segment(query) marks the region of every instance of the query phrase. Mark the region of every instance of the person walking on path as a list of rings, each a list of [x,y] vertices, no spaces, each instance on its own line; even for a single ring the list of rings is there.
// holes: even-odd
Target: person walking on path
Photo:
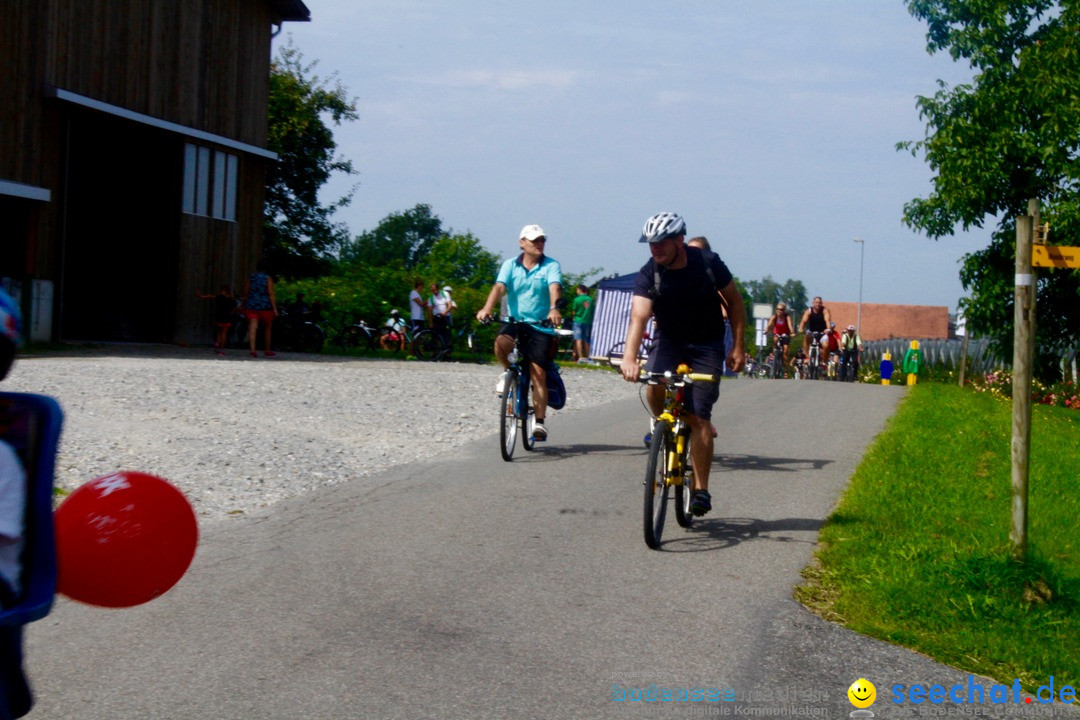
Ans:
[[[265,261],[260,260],[256,265],[256,270],[248,279],[244,295],[243,308],[249,324],[250,357],[257,357],[256,339],[260,323],[263,327],[264,337],[264,357],[273,357],[277,354],[271,349],[271,331],[273,322],[278,313],[273,279],[266,271]]]

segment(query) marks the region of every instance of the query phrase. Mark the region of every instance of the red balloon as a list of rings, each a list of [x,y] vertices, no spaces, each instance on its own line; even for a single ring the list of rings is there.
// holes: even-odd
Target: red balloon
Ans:
[[[58,590],[72,599],[104,607],[128,607],[147,602],[166,592],[181,579],[193,559],[198,536],[197,522],[191,505],[181,492],[165,480],[145,473],[123,471],[91,480],[74,491],[54,513],[58,567]]]

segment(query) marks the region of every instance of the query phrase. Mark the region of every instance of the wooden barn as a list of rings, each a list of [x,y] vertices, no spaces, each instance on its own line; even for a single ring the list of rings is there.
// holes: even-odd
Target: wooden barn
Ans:
[[[0,22],[0,281],[22,304],[32,340],[89,340],[142,342],[201,343],[211,341],[210,303],[195,298],[196,291],[214,293],[222,283],[240,289],[261,253],[265,170],[277,157],[266,149],[271,39],[285,21],[309,21],[309,9],[298,0],[4,0]]]

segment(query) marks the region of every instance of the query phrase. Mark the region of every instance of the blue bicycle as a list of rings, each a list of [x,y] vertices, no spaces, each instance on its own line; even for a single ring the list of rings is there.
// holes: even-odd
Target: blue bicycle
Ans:
[[[511,364],[504,373],[502,381],[503,392],[499,399],[500,429],[500,451],[504,461],[512,461],[519,431],[524,449],[530,452],[534,450],[536,441],[532,431],[534,412],[530,403],[531,363],[521,350],[521,338],[535,331],[528,323],[508,318],[506,322],[515,327],[515,344],[509,358]],[[560,409],[566,397],[554,398],[551,391],[553,380],[557,379],[558,368],[552,363],[548,366],[549,384],[549,407]],[[556,336],[572,336],[572,330],[555,330]],[[550,378],[554,372],[557,378]],[[561,378],[557,381],[561,388]]]

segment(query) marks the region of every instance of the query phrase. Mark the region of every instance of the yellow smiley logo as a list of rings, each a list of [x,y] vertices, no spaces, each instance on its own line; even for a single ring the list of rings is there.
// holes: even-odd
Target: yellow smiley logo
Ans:
[[[874,685],[864,678],[860,678],[851,685],[848,690],[848,697],[853,706],[857,708],[864,709],[873,704],[876,698],[876,689]]]

